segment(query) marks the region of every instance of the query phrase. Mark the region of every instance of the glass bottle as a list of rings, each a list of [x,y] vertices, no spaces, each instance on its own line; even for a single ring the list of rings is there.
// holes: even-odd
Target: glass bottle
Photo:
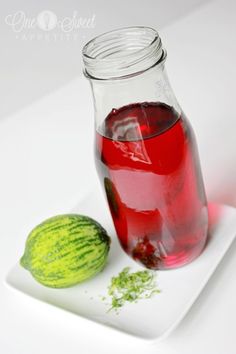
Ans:
[[[178,103],[168,80],[165,68],[166,53],[158,34],[154,29],[146,27],[131,27],[120,29],[103,34],[93,39],[83,47],[84,74],[90,81],[93,94],[95,114],[95,157],[97,171],[106,196],[118,238],[124,251],[147,268],[154,269],[167,269],[179,267],[192,261],[202,252],[207,239],[208,217],[207,204],[195,138],[192,128]]]

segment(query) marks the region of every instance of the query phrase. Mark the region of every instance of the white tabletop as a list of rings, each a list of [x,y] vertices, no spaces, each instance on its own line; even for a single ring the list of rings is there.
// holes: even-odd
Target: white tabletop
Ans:
[[[234,243],[201,295],[181,324],[168,339],[155,346],[148,347],[137,345],[127,339],[115,344],[110,335],[105,342],[100,340],[100,333],[105,329],[98,327],[96,332],[90,333],[83,327],[79,325],[75,316],[62,316],[60,311],[53,309],[49,312],[47,307],[11,292],[3,286],[3,280],[8,270],[21,256],[27,234],[36,223],[51,215],[69,211],[90,189],[96,179],[93,162],[92,142],[93,138],[93,108],[90,87],[84,78],[79,77],[64,87],[5,120],[0,123],[0,158],[1,164],[0,187],[1,234],[0,247],[0,352],[5,354],[94,353],[143,353],[145,349],[149,353],[172,354],[197,354],[201,353],[214,354],[235,354],[235,315],[236,281],[234,271],[236,267],[236,244]],[[169,77],[179,102],[192,123],[197,137],[206,187],[209,199],[236,206],[236,142],[235,138],[236,120],[234,109],[236,73],[236,46],[235,42],[236,24],[236,2],[232,0],[221,0],[208,3],[182,19],[167,27],[160,33],[164,44],[168,52],[167,66]]]

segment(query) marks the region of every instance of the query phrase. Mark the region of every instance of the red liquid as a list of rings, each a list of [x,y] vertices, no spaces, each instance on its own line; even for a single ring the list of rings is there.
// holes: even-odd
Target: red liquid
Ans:
[[[128,254],[148,268],[155,269],[161,269],[174,268],[190,262],[200,254],[206,242],[207,230],[207,213],[206,200],[199,163],[195,140],[190,126],[185,117],[179,116],[173,108],[163,103],[136,103],[114,110],[108,115],[96,136],[96,165],[101,180],[104,185],[113,221],[122,247]]]

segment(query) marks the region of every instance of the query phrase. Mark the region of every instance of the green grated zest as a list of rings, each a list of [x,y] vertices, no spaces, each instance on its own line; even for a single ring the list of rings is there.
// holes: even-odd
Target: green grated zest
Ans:
[[[130,267],[126,267],[117,275],[119,276],[112,277],[111,282],[108,288],[108,293],[111,298],[111,308],[107,311],[113,310],[117,311],[119,309],[127,302],[136,302],[141,299],[145,299],[149,298],[155,294],[160,293],[160,291],[157,287],[156,280],[156,272],[150,270],[146,270],[130,273]]]

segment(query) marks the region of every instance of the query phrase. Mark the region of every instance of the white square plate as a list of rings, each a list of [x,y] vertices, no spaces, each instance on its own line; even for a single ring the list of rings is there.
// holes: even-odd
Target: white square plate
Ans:
[[[38,284],[25,269],[18,264],[13,267],[8,274],[6,280],[7,285],[34,298],[75,314],[81,320],[90,320],[90,325],[100,324],[104,325],[104,332],[106,337],[108,328],[116,329],[117,335],[127,334],[150,341],[156,341],[164,338],[178,325],[197,298],[235,238],[236,230],[236,209],[227,206],[211,205],[210,209],[211,229],[209,240],[204,252],[192,263],[179,269],[166,271],[158,271],[157,280],[161,293],[154,296],[150,299],[141,300],[137,303],[126,304],[120,311],[118,315],[112,311],[107,312],[109,306],[100,298],[107,295],[107,287],[112,276],[117,274],[125,267],[129,265],[134,272],[141,268],[122,251],[117,240],[107,206],[100,190],[95,190],[84,201],[80,202],[73,212],[88,215],[101,223],[112,237],[112,244],[108,264],[102,272],[92,279],[84,283],[68,289],[51,289]]]

